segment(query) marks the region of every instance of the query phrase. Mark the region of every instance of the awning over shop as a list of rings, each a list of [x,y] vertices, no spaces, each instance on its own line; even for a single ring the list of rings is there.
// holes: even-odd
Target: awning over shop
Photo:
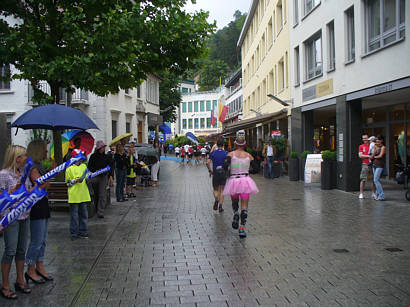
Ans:
[[[239,130],[244,129],[246,129],[254,126],[257,124],[270,121],[273,120],[277,120],[283,118],[287,116],[288,109],[286,108],[285,108],[281,110],[280,111],[263,115],[254,118],[243,120],[227,125],[224,129],[222,133],[224,136],[227,135],[234,133]]]

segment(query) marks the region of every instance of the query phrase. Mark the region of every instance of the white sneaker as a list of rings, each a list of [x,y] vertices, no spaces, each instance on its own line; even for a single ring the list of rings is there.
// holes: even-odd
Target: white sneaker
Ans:
[[[374,199],[378,198],[377,197],[376,193],[372,193],[372,198]]]
[[[361,192],[359,195],[359,199],[364,199],[364,196]]]

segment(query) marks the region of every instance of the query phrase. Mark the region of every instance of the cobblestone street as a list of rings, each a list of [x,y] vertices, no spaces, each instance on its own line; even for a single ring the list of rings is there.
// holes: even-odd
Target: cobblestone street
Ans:
[[[160,188],[138,188],[137,199],[123,203],[113,203],[106,211],[106,219],[89,219],[89,239],[70,240],[68,228],[69,216],[67,212],[53,212],[50,226],[45,265],[56,280],[45,285],[32,285],[33,292],[29,295],[18,293],[18,301],[12,302],[0,298],[0,306],[249,306],[410,306],[410,205],[397,201],[375,202],[369,199],[360,202],[355,195],[336,190],[324,191],[317,187],[304,187],[303,182],[290,182],[286,176],[275,180],[268,180],[259,175],[253,176],[260,190],[250,201],[247,229],[248,239],[239,239],[237,230],[231,228],[231,200],[225,201],[225,212],[220,214],[212,210],[213,200],[210,178],[204,166],[183,166],[173,161],[161,160]],[[398,248],[403,251],[391,252],[385,248]],[[3,240],[0,241],[0,250],[3,251]],[[15,274],[13,269],[11,282],[14,282]],[[336,253],[335,249],[349,252]]]

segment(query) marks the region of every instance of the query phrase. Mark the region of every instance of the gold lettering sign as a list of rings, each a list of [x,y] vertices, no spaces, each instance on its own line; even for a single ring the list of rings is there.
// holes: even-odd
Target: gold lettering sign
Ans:
[[[333,93],[333,79],[328,79],[330,80],[327,80],[317,84],[316,87],[316,97],[320,97]]]

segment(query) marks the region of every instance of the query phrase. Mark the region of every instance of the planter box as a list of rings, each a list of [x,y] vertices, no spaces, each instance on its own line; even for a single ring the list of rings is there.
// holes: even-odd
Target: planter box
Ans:
[[[329,190],[332,189],[332,161],[323,161],[321,164],[321,189],[325,190]]]
[[[299,179],[299,159],[297,158],[289,158],[288,170],[289,178],[290,181],[298,181]]]
[[[281,176],[282,170],[282,166],[280,161],[274,161],[272,167],[273,178],[279,178]]]
[[[331,161],[331,166],[332,170],[331,177],[332,189],[336,189],[337,187],[337,174],[338,176],[337,169],[337,161]]]
[[[300,180],[304,181],[305,180],[304,175],[305,177],[305,172],[306,158],[302,158],[300,159],[299,170],[300,168],[299,174]]]

